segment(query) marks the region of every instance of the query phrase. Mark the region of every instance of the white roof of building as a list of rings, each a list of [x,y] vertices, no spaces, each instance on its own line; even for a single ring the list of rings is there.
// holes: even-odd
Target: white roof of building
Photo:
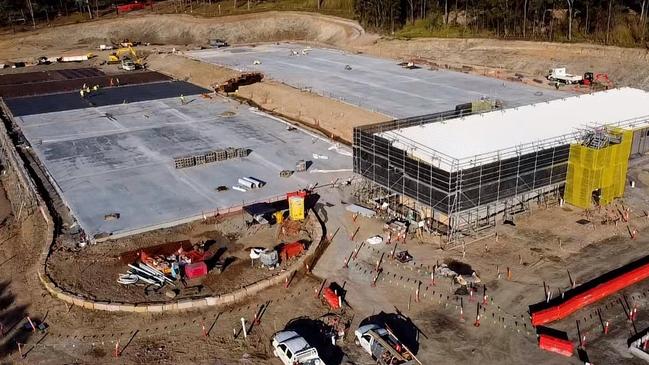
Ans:
[[[474,115],[379,133],[378,135],[390,140],[395,147],[405,149],[415,157],[449,171],[451,159],[469,161],[481,155],[508,149],[502,154],[491,157],[482,156],[476,165],[492,162],[498,158],[514,157],[517,147],[570,134],[586,128],[608,124],[614,124],[636,119],[649,119],[649,92],[627,87],[588,94],[575,96],[519,107]],[[435,158],[440,154],[447,156],[443,158]]]

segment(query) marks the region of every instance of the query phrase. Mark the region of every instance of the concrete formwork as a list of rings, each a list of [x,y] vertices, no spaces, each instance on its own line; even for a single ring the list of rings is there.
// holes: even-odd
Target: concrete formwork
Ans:
[[[291,44],[280,44],[223,48],[216,50],[204,50],[188,52],[188,56],[202,61],[236,68],[241,70],[262,72],[271,78],[299,88],[310,89],[319,94],[337,99],[391,116],[400,118],[452,110],[458,104],[465,103],[487,97],[504,100],[504,107],[514,107],[568,96],[568,93],[529,86],[519,83],[504,81],[482,76],[444,70],[406,69],[398,65],[396,61],[348,53],[330,49],[314,48],[302,55],[305,45]],[[297,51],[298,55],[292,55],[291,49]],[[256,59],[262,63],[255,65]],[[352,70],[346,69],[347,64]]]
[[[121,235],[177,224],[250,202],[269,200],[314,183],[327,183],[338,177],[351,176],[351,152],[332,150],[329,142],[300,130],[288,130],[283,122],[224,98],[207,99],[197,95],[184,97],[184,102],[178,97],[148,100],[123,104],[111,104],[98,98],[95,103],[109,105],[78,108],[78,92],[53,97],[68,101],[68,110],[47,111],[54,102],[50,101],[43,109],[33,108],[31,112],[26,107],[42,97],[9,100],[8,104],[19,111],[14,119],[34,149],[63,198],[88,234],[92,236],[102,233]],[[228,147],[241,147],[253,150],[249,156],[182,169],[174,168],[174,157],[196,154]],[[230,189],[241,176],[252,176],[268,183],[263,188],[242,192]],[[299,160],[315,160],[308,172],[295,174],[289,178],[278,177],[283,169],[293,170]],[[179,95],[183,87],[158,93]],[[120,213],[119,219],[104,219],[110,213]],[[220,192],[214,190],[222,184],[231,190]],[[123,87],[109,92],[134,92]],[[313,153],[329,157],[325,159],[313,159]],[[146,84],[130,87],[145,90]],[[313,170],[344,170],[331,173]],[[111,95],[109,100],[117,100],[119,95]],[[160,88],[160,82],[147,87]]]

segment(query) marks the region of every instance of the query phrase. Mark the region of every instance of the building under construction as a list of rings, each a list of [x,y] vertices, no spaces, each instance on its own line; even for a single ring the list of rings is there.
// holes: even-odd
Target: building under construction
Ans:
[[[629,155],[642,154],[649,150],[646,140],[649,129],[649,93],[638,89],[622,88],[597,93],[575,96],[516,108],[480,113],[468,113],[457,110],[359,127],[354,129],[354,171],[364,177],[358,192],[361,198],[411,220],[424,223],[429,228],[444,234],[450,241],[476,233],[529,208],[530,201],[557,201],[563,197],[567,203],[586,209],[596,204],[606,204],[624,192]]]

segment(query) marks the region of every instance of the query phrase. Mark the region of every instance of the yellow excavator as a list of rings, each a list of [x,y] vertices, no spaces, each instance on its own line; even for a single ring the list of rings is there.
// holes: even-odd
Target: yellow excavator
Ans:
[[[128,46],[128,47],[119,48],[114,52],[108,55],[107,64],[117,64],[122,62],[122,57],[126,55],[129,58],[137,65],[140,66],[142,65],[142,58],[138,56],[136,52],[132,47]]]

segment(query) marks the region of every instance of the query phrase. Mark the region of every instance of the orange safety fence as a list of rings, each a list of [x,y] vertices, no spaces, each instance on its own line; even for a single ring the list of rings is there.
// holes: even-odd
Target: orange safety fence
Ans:
[[[574,289],[565,292],[563,296],[555,298],[546,303],[546,301],[530,306],[531,319],[533,327],[549,323],[565,318],[578,310],[598,301],[617,292],[622,289],[637,283],[649,277],[649,255],[645,257],[622,267],[607,273]]]

